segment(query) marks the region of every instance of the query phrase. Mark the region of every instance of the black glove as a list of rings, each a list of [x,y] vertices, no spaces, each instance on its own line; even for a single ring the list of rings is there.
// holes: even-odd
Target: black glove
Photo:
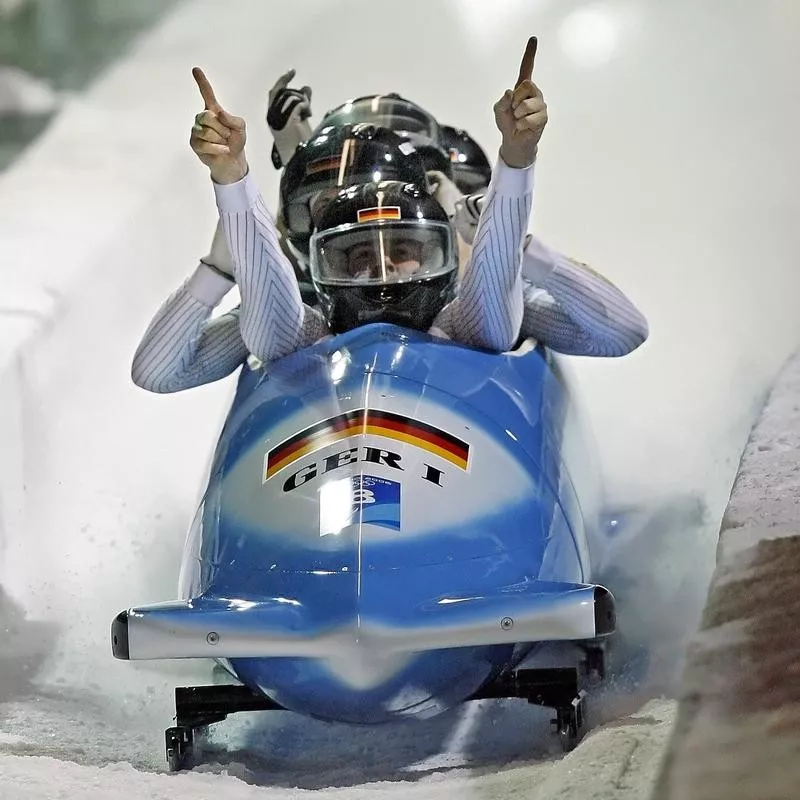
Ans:
[[[295,70],[290,70],[278,79],[269,93],[266,121],[273,135],[274,143],[272,154],[273,165],[278,169],[288,163],[298,145],[310,138],[311,127],[308,121],[311,115],[311,88],[307,86],[297,89],[290,88],[288,85],[295,75]]]

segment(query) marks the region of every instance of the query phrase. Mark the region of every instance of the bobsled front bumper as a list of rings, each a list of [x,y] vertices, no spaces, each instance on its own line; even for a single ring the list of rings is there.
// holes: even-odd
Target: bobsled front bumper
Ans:
[[[115,658],[133,660],[184,658],[251,658],[296,657],[322,658],[363,648],[388,655],[440,649],[551,641],[581,641],[607,636],[615,631],[615,600],[608,590],[598,585],[532,582],[503,588],[489,597],[437,597],[408,609],[401,620],[388,618],[385,609],[370,609],[362,603],[352,617],[321,626],[318,619],[312,620],[301,602],[282,598],[254,601],[206,598],[145,606],[121,612],[111,625],[112,652]]]

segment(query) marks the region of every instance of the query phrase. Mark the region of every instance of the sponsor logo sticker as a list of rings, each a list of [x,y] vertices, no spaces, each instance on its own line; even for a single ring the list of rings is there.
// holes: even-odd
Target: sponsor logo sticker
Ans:
[[[321,487],[319,500],[320,518],[320,536],[335,535],[340,533],[344,528],[360,522],[397,531],[401,530],[401,483],[372,475],[359,475],[328,482]]]

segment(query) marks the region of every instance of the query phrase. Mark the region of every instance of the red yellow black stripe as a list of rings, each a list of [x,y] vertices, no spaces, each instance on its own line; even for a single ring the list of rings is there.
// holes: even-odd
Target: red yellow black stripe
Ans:
[[[278,445],[266,454],[264,480],[271,478],[274,474],[307,454],[339,440],[362,434],[381,436],[413,445],[447,460],[462,469],[467,470],[470,448],[469,444],[446,432],[427,423],[388,411],[358,409],[325,420],[308,427]]]
[[[357,210],[357,222],[362,223],[380,220],[397,220],[401,219],[401,210],[399,206],[387,206],[383,207],[376,207]]]
[[[341,153],[340,155],[318,159],[309,163],[306,168],[306,175],[339,170],[341,162]]]

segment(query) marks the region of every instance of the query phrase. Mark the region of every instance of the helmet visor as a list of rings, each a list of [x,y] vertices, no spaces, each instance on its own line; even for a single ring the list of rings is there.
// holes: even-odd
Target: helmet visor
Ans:
[[[385,220],[351,223],[313,234],[311,241],[311,273],[314,280],[328,284],[353,285],[387,285],[443,275],[455,268],[451,228],[447,223],[422,220]]]
[[[323,121],[325,125],[339,125],[361,123],[366,123],[387,128],[405,138],[418,136],[425,140],[438,140],[440,135],[439,127],[434,117],[412,103],[401,99],[378,95],[374,97],[360,99],[347,103],[331,112]]]

